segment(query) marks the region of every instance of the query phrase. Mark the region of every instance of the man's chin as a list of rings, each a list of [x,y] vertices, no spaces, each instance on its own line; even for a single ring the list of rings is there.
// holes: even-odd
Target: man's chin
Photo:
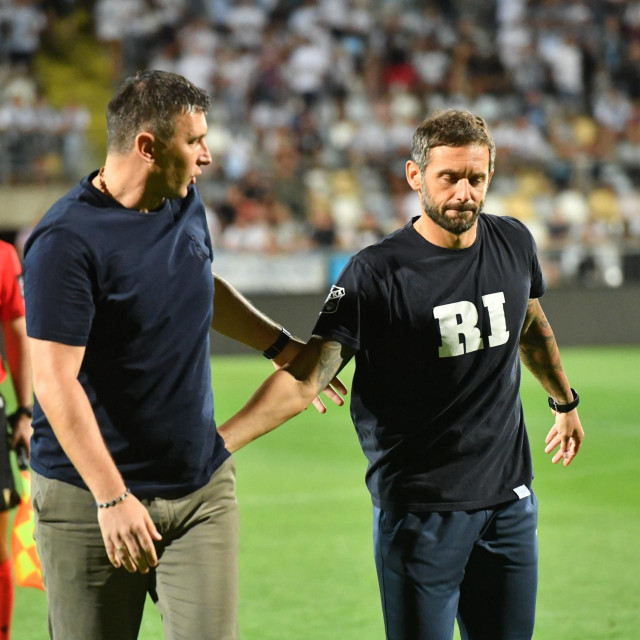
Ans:
[[[172,192],[166,196],[169,198],[183,198],[187,196],[190,183],[188,183],[181,186],[171,190]]]
[[[440,212],[426,211],[427,215],[442,228],[447,231],[456,235],[460,235],[471,229],[475,224],[479,214],[477,211],[465,211],[461,212],[457,210],[447,210],[444,212]]]

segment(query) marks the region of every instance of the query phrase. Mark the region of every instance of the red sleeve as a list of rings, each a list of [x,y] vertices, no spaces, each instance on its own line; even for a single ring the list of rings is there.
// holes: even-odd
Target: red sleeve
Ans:
[[[6,242],[0,241],[0,321],[5,322],[25,315],[25,307],[22,280],[22,268],[16,251],[14,247]]]

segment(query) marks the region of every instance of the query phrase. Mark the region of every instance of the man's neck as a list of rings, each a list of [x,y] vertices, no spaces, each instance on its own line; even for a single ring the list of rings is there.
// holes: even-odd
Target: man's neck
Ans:
[[[146,212],[154,210],[161,206],[164,198],[153,193],[150,187],[149,172],[147,165],[141,165],[137,159],[126,156],[118,156],[108,155],[104,165],[99,174],[93,179],[92,184],[101,191],[121,204],[125,208]]]

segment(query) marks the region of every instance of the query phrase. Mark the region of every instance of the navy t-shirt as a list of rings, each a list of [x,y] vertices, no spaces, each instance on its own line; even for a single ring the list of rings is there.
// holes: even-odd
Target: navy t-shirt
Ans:
[[[480,214],[475,244],[459,251],[434,246],[416,231],[412,222],[352,258],[332,288],[313,333],[335,340],[357,350],[350,412],[362,447],[369,462],[366,479],[375,506],[388,509],[447,511],[482,508],[514,499],[532,482],[532,466],[519,392],[520,378],[519,339],[529,300],[544,294],[544,284],[533,239],[524,225],[513,218]]]
[[[124,208],[90,184],[95,173],[82,180],[47,212],[26,243],[24,268],[28,336],[86,348],[79,379],[89,399],[108,448],[127,485],[139,496],[181,496],[205,485],[216,468],[229,456],[215,428],[209,354],[209,332],[213,310],[212,250],[203,204],[196,188],[190,185],[186,198],[167,199],[158,210],[146,213]],[[34,411],[31,465],[39,474],[80,486],[85,485],[61,448],[36,398]]]

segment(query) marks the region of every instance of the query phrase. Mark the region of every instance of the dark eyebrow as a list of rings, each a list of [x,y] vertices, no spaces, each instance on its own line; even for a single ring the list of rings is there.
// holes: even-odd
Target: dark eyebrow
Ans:
[[[450,175],[456,177],[460,177],[464,173],[451,169],[444,169],[436,173],[438,177],[445,175]],[[474,173],[469,176],[468,175],[469,179],[480,178],[486,178],[488,174],[484,172],[480,172],[478,173]]]

